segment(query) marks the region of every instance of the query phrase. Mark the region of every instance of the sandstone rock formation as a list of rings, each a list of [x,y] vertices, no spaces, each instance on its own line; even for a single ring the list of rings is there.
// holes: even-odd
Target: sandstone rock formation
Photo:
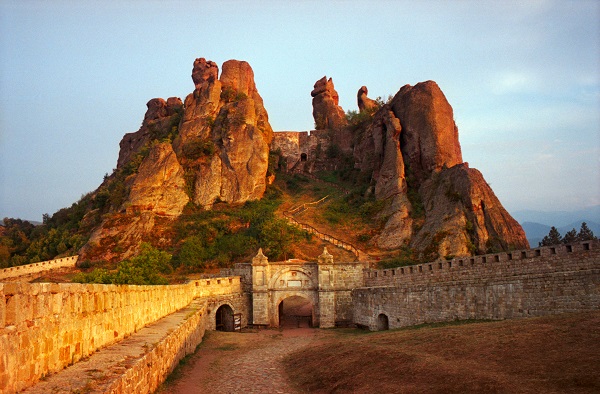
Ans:
[[[368,91],[367,86],[362,86],[358,91],[357,96],[357,100],[358,104],[359,112],[363,112],[367,111],[368,112],[376,110],[379,106],[377,102],[367,97]]]
[[[149,155],[142,161],[131,187],[128,199],[125,204],[127,213],[134,213],[147,211],[164,216],[179,216],[189,200],[186,190],[183,167],[179,163],[171,145],[167,143],[158,143],[150,148]]]
[[[192,76],[195,90],[185,98],[185,106],[179,98],[149,100],[141,128],[137,132],[126,134],[121,142],[117,168],[98,190],[96,194],[109,193],[109,214],[94,232],[88,244],[83,249],[84,258],[117,258],[108,250],[107,245],[123,250],[121,257],[134,253],[141,240],[151,237],[156,221],[179,216],[189,201],[208,209],[216,200],[238,203],[261,198],[266,190],[269,147],[273,134],[262,99],[257,90],[252,69],[247,62],[232,60],[225,62],[219,80],[219,68],[214,62],[199,58],[194,61]],[[121,242],[114,241],[117,234],[121,235]]]
[[[433,172],[462,163],[462,155],[458,135],[458,131],[453,118],[453,110],[438,85],[432,81],[419,83],[413,87],[405,84],[392,100],[391,107],[394,113],[401,121],[404,131],[403,136],[402,151],[407,160],[407,164],[419,183],[428,177]]]
[[[387,218],[383,230],[376,238],[377,246],[386,249],[395,249],[407,245],[420,252],[422,258],[431,258],[517,248],[525,248],[529,246],[521,226],[506,212],[481,174],[463,163],[457,128],[454,122],[452,108],[435,82],[427,81],[413,86],[407,85],[401,88],[391,102],[379,109],[363,132],[358,135],[354,150],[355,168],[373,176],[375,198],[387,201],[380,217]]]
[[[82,259],[119,259],[135,253],[141,241],[152,239],[155,244],[169,245],[169,236],[160,236],[162,227],[180,215],[189,202],[209,210],[216,201],[240,203],[261,198],[266,190],[269,148],[278,149],[288,160],[287,170],[312,173],[324,170],[360,171],[357,183],[370,178],[369,190],[382,206],[378,216],[382,223],[381,231],[373,238],[373,244],[383,249],[412,248],[423,259],[529,247],[522,228],[504,209],[480,173],[463,162],[452,108],[436,83],[432,81],[402,87],[389,103],[381,106],[367,97],[367,87],[360,88],[356,97],[362,114],[360,122],[349,126],[331,79],[324,77],[315,83],[313,92],[313,113],[317,131],[274,137],[262,99],[255,85],[253,71],[247,62],[233,60],[224,62],[220,77],[218,65],[200,57],[194,61],[192,72],[194,91],[186,97],[184,105],[179,98],[150,99],[140,130],[124,135],[115,172],[107,178],[94,195],[94,209],[87,213],[82,222],[94,230],[89,242],[82,250]]]
[[[117,163],[117,168],[121,168],[125,164],[131,161],[134,155],[138,153],[150,140],[160,138],[166,137],[165,133],[176,132],[172,129],[178,127],[183,108],[183,104],[180,98],[172,97],[166,101],[161,98],[155,98],[150,100],[147,104],[147,110],[141,127],[137,132],[125,134],[120,143],[119,157]]]
[[[194,168],[195,178],[193,189],[193,202],[208,209],[217,200],[234,203],[261,198],[266,188],[266,175],[269,147],[273,132],[268,120],[268,115],[255,85],[253,71],[247,62],[231,60],[224,63],[220,79],[218,79],[218,68],[215,63],[201,59],[195,60],[192,76],[197,89],[185,99],[185,111],[178,135],[173,144],[175,150],[185,166]],[[204,146],[202,156],[186,154],[198,146]]]
[[[347,125],[345,114],[342,108],[338,105],[339,101],[339,97],[337,92],[334,88],[332,79],[325,76],[315,83],[313,91],[311,92],[313,109],[313,115],[315,122],[315,127],[317,130],[328,129],[339,129]]]

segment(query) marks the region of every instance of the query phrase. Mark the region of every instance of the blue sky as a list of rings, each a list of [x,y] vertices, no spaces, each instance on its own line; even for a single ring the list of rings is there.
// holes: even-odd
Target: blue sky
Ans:
[[[22,1],[0,0],[0,215],[35,220],[71,204],[100,184],[104,175],[116,166],[119,141],[125,133],[138,130],[150,98],[177,96],[183,98],[194,89],[190,74],[195,57],[205,57],[220,65],[229,58],[249,61],[274,130],[310,130],[313,126],[310,91],[321,76],[332,77],[344,111],[356,109],[356,91],[365,84],[371,97],[393,95],[404,85],[435,79],[453,107],[465,162],[481,171],[509,212],[525,209],[553,211],[580,209],[600,203],[600,1],[299,1],[295,2],[243,1]]]

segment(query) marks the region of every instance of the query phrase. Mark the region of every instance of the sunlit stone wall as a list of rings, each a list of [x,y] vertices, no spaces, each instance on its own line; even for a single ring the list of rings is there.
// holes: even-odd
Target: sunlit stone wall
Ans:
[[[356,289],[352,292],[355,323],[375,330],[385,328],[386,321],[389,328],[393,328],[429,322],[436,322],[460,319],[504,319],[600,309],[600,241],[588,241],[570,245],[561,245],[504,253],[436,261],[430,263],[385,270],[372,270],[365,272],[365,287]]]
[[[89,355],[97,349],[120,340],[150,323],[186,306],[195,298],[241,293],[240,277],[199,279],[183,285],[157,286],[107,285],[64,283],[60,284],[40,283],[0,283],[0,393],[11,393],[29,386],[48,373],[55,372]]]
[[[52,260],[29,264],[7,268],[0,269],[0,281],[10,278],[28,275],[59,268],[68,267],[74,267],[78,259],[78,256],[71,256]]]

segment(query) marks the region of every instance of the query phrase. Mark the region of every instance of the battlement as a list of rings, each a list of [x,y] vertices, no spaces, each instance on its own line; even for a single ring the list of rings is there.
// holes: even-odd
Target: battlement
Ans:
[[[65,267],[75,267],[79,256],[70,256],[68,257],[60,258],[52,260],[29,264],[7,268],[0,269],[0,280],[28,275],[50,270]]]
[[[464,278],[470,276],[484,279],[491,276],[496,277],[527,273],[542,272],[547,273],[566,269],[565,264],[573,269],[586,269],[591,267],[600,255],[600,241],[595,240],[569,244],[563,244],[517,251],[494,253],[469,257],[458,257],[447,260],[439,260],[427,263],[387,269],[370,269],[364,271],[364,282],[366,287],[395,285],[401,283],[426,283],[432,281],[448,280],[454,277]]]
[[[505,319],[573,312],[597,310],[600,306],[600,241],[586,241],[573,244],[560,245],[479,256],[458,258],[383,270],[364,270],[365,287],[357,288],[352,291],[354,323],[375,330],[394,328],[423,323],[468,319]]]

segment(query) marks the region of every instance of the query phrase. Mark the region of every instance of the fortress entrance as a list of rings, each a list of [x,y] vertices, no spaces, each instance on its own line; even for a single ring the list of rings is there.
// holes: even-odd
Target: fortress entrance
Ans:
[[[364,262],[334,263],[332,255],[324,248],[323,253],[313,262],[296,259],[274,262],[269,262],[261,248],[252,260],[252,321],[254,325],[276,327],[334,327],[337,321],[352,321],[352,289],[359,286],[363,280]]]
[[[234,328],[233,310],[230,305],[224,304],[217,309],[216,314],[216,330],[220,331],[233,332]]]
[[[310,300],[300,296],[293,296],[286,298],[280,302],[278,307],[279,321],[279,327],[286,328],[309,328],[313,327],[314,315],[314,310],[313,305]]]
[[[377,321],[377,329],[378,331],[387,330],[389,329],[389,320],[387,315],[383,314],[379,314]]]

